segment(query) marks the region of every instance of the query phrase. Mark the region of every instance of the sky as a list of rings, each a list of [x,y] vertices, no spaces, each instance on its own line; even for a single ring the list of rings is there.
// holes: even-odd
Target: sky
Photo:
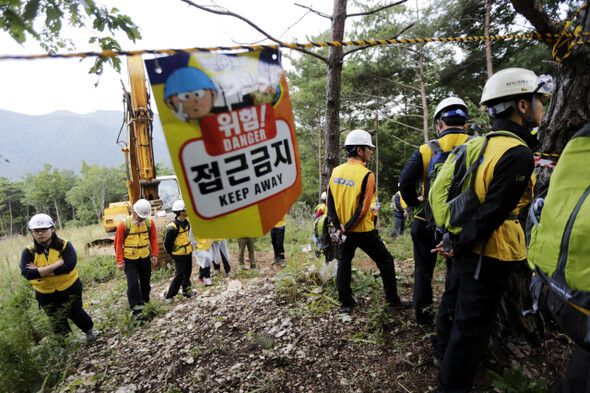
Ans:
[[[0,109],[32,115],[46,114],[59,110],[66,110],[81,114],[90,113],[99,110],[123,110],[121,79],[128,87],[128,77],[126,73],[126,63],[122,62],[120,75],[106,65],[104,74],[99,77],[87,74],[95,59],[65,59],[13,60],[0,60]],[[123,50],[160,49],[223,46],[270,42],[244,22],[232,17],[214,15],[187,5],[179,0],[97,0],[97,3],[111,7],[116,5],[120,12],[129,16],[140,28],[143,38],[134,44],[123,35],[117,36]],[[296,5],[294,0],[219,0],[215,2],[251,20],[273,36],[287,42],[308,42],[308,37],[330,28],[329,20]],[[31,38],[22,46],[18,44],[4,31],[0,31],[0,55],[34,55],[45,53]],[[97,49],[88,45],[87,33],[69,30],[66,34],[76,42],[76,53]],[[314,3],[313,9],[331,15],[333,2],[329,1],[313,2],[309,0],[299,0],[299,4],[310,6]],[[198,4],[211,4],[207,1],[194,1]],[[152,109],[156,112],[156,107],[152,103]]]

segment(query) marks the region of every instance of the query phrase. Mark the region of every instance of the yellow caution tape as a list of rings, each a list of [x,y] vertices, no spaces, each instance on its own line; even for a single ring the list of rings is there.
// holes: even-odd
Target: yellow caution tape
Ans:
[[[224,47],[219,46],[215,47],[176,49],[143,50],[125,51],[112,51],[57,54],[22,55],[12,55],[0,56],[0,60],[37,59],[48,58],[99,57],[110,58],[120,56],[150,54],[164,54],[171,55],[186,52],[246,51],[283,48],[296,49],[353,46],[366,46],[427,43],[440,42],[461,42],[510,39],[532,39],[549,42],[556,41],[556,47],[561,46],[570,41],[572,46],[576,38],[590,35],[590,33],[579,33],[578,31],[573,34],[566,33],[565,29],[561,34],[542,34],[535,32],[528,34],[493,36],[455,37],[375,40],[314,42],[304,43],[284,43],[268,45],[247,45]],[[590,43],[590,41],[576,41],[576,45]]]

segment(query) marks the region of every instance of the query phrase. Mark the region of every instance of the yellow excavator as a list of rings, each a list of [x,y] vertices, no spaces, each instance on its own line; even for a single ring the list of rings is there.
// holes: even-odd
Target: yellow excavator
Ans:
[[[104,209],[102,219],[105,230],[110,236],[94,240],[86,246],[90,253],[98,254],[97,250],[106,246],[112,249],[114,241],[114,233],[120,221],[131,214],[131,207],[138,200],[143,198],[149,201],[152,207],[152,218],[159,234],[174,217],[173,213],[167,213],[166,209],[170,209],[174,201],[182,197],[176,176],[168,176],[156,177],[152,134],[153,128],[153,113],[150,106],[149,94],[146,83],[143,61],[140,55],[127,56],[130,90],[126,90],[123,83],[124,120],[116,142],[121,145],[125,156],[126,165],[128,198],[124,201],[110,203],[108,207]],[[159,267],[170,262],[170,256],[165,252],[162,242],[162,238],[158,235],[160,248]],[[122,140],[122,131],[126,125],[126,140]]]

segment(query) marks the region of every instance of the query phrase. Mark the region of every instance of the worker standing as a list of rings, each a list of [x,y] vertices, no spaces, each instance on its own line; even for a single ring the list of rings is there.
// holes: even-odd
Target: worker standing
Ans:
[[[286,223],[286,215],[284,215],[282,219],[271,229],[271,240],[273,248],[274,254],[274,258],[272,264],[273,266],[280,262],[281,267],[286,267],[285,256],[284,243],[284,239]]]
[[[430,252],[436,246],[435,233],[435,228],[428,225],[424,207],[428,185],[428,171],[430,162],[438,151],[449,152],[456,146],[463,144],[470,137],[466,133],[468,109],[464,101],[456,97],[448,97],[441,101],[435,110],[433,118],[433,125],[438,139],[422,145],[415,151],[403,170],[399,180],[401,196],[409,206],[413,207],[415,212],[411,230],[415,266],[414,273],[413,301],[416,321],[421,329],[426,333],[432,333],[434,329],[434,317],[432,283],[432,277],[436,263],[437,255]],[[417,184],[420,184],[421,196],[416,192]]]
[[[410,307],[409,301],[401,300],[397,292],[395,268],[393,258],[376,232],[370,206],[376,193],[375,176],[365,165],[371,159],[374,146],[369,133],[363,130],[353,130],[346,136],[345,145],[349,158],[346,163],[334,168],[329,181],[327,202],[328,212],[334,226],[337,230],[336,235],[339,242],[338,251],[338,265],[336,281],[339,297],[341,312],[350,313],[357,303],[353,296],[351,286],[352,262],[356,249],[360,247],[368,256],[374,260],[380,272],[384,287],[388,311]]]
[[[316,219],[323,215],[327,213],[326,200],[327,195],[325,191],[321,193],[321,201],[314,209],[314,215],[315,213],[314,219]]]
[[[393,239],[398,236],[402,236],[404,232],[405,226],[405,220],[408,214],[408,207],[405,201],[401,196],[401,192],[399,191],[392,197],[391,206],[394,212],[394,224],[391,233],[390,237]]]
[[[22,276],[31,281],[35,292],[35,298],[48,316],[54,333],[63,336],[71,332],[67,319],[71,319],[85,334],[88,342],[94,341],[96,336],[93,327],[93,321],[83,308],[82,295],[82,285],[76,268],[77,260],[77,254],[72,244],[68,241],[57,237],[53,220],[46,214],[36,214],[30,220],[28,226],[33,238],[33,244],[24,249],[21,255],[20,268]]]
[[[185,208],[185,204],[183,200],[176,200],[172,206],[172,211],[175,215],[175,220],[166,226],[166,233],[164,239],[164,246],[167,253],[171,255],[175,265],[175,275],[171,283],[165,298],[165,303],[172,303],[174,297],[178,294],[179,290],[182,286],[184,296],[190,297],[196,294],[192,287],[190,278],[192,271],[192,252],[193,248],[189,237],[190,225]]]
[[[250,269],[257,269],[255,258],[255,238],[249,237],[245,237],[241,238],[238,238],[238,242],[239,252],[238,257],[239,265],[240,269],[244,269],[245,264],[244,261],[244,257],[246,246],[248,249],[248,253],[249,259]]]
[[[118,268],[125,271],[127,282],[127,295],[129,304],[135,318],[140,319],[142,311],[142,306],[150,301],[150,290],[151,268],[157,264],[159,249],[155,225],[153,221],[149,218],[151,214],[151,206],[148,200],[140,199],[133,205],[133,214],[122,221],[117,226],[114,243]]]
[[[450,233],[451,249],[444,247],[441,241],[433,251],[453,260],[448,277],[451,283],[445,290],[439,309],[439,314],[455,313],[450,323],[438,324],[434,356],[442,359],[436,392],[467,392],[471,390],[474,377],[493,330],[496,314],[510,275],[517,263],[525,260],[527,255],[524,232],[518,220],[519,210],[528,203],[535,183],[533,152],[540,144],[531,130],[540,125],[543,115],[542,99],[551,92],[553,84],[550,77],[537,77],[534,72],[520,68],[508,68],[494,74],[485,84],[480,103],[488,107],[491,114],[495,115],[492,131],[485,137],[488,141],[472,181],[479,204],[473,213],[464,216],[465,221],[458,235]],[[474,139],[466,143],[468,158],[473,151],[481,152],[480,139]]]

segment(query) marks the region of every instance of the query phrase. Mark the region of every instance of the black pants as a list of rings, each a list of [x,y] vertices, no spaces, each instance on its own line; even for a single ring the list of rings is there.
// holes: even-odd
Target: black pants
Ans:
[[[80,329],[85,332],[89,330],[93,327],[93,321],[83,308],[82,297],[82,282],[78,278],[70,287],[63,291],[56,291],[50,294],[45,294],[35,291],[35,295],[36,299],[49,318],[52,328],[55,334],[66,335],[71,332],[67,319],[71,319],[76,325]]]
[[[192,271],[192,253],[186,255],[173,255],[172,258],[175,264],[175,275],[170,285],[169,289],[167,293],[166,298],[171,298],[177,295],[181,286],[185,294],[189,292],[192,285],[190,279]]]
[[[405,217],[403,216],[399,217],[394,214],[394,224],[391,233],[391,237],[394,238],[403,235],[405,227]]]
[[[433,355],[442,360],[448,343],[450,332],[452,328],[455,310],[456,300],[456,295],[459,289],[458,287],[459,283],[455,276],[451,275],[452,269],[452,259],[447,259],[447,269],[445,279],[445,289],[438,310],[437,320],[436,323],[437,333],[433,341]]]
[[[201,267],[199,269],[199,280],[202,280],[206,278],[210,278],[210,276],[211,266],[209,266],[205,268]]]
[[[351,286],[352,262],[357,248],[361,248],[376,264],[380,272],[384,288],[386,300],[392,303],[400,301],[397,291],[395,268],[393,258],[375,230],[368,232],[349,232],[345,242],[340,244],[338,248],[338,266],[336,280],[340,303],[346,306],[354,304]]]
[[[275,228],[271,229],[271,240],[274,252],[275,259],[285,259],[284,250],[284,241],[285,227],[282,228]]]
[[[223,264],[225,273],[228,274],[231,272],[231,267],[228,260],[222,252],[220,252],[221,259]],[[221,269],[221,265],[214,262],[212,262],[215,270],[218,271],[222,270]]]
[[[130,307],[134,314],[138,314],[142,311],[135,308],[141,306],[150,301],[150,294],[151,288],[150,284],[151,272],[151,263],[150,256],[146,258],[132,259],[125,259],[125,273],[128,287],[127,290],[127,295]]]
[[[515,267],[515,262],[505,262],[490,258],[484,257],[482,263],[479,279],[475,280],[474,276],[478,263],[479,254],[470,253],[453,258],[450,274],[450,286],[454,290],[446,290],[439,308],[455,303],[454,316],[451,331],[444,331],[440,328],[437,329],[437,342],[441,334],[441,339],[448,342],[444,352],[443,363],[438,375],[439,385],[436,392],[443,393],[464,393],[470,391],[479,364],[487,347],[494,325],[501,298],[506,289],[509,276]]]
[[[427,222],[417,218],[412,222],[411,235],[413,242],[414,260],[415,264],[414,275],[413,302],[416,321],[422,325],[429,325],[433,324],[434,315],[433,302],[432,282],[433,272],[436,264],[437,254],[430,251],[435,248],[436,244],[433,230],[427,229]]]
[[[584,341],[588,326],[588,316],[579,311],[563,300],[553,292],[549,290],[547,298],[547,306],[566,335],[567,335],[577,344],[571,358],[565,377],[554,389],[554,393],[586,393],[590,392],[590,344]]]

